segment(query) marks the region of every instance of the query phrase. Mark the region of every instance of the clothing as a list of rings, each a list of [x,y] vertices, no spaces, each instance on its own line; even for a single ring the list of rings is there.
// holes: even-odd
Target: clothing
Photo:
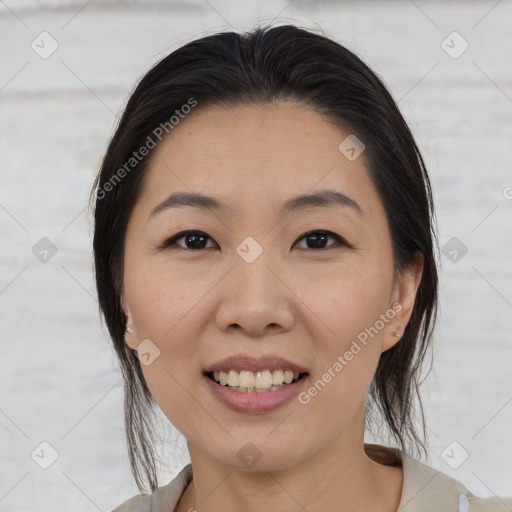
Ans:
[[[403,469],[403,483],[400,503],[397,512],[512,512],[512,497],[498,497],[480,498],[475,496],[464,487],[461,483],[446,475],[395,449],[384,447],[379,445],[365,444],[365,453],[373,460],[382,464],[393,466],[401,465]],[[188,463],[176,477],[167,484],[158,488],[152,495],[145,494],[132,497],[111,512],[173,512],[180,499],[182,494],[192,479],[192,467]]]

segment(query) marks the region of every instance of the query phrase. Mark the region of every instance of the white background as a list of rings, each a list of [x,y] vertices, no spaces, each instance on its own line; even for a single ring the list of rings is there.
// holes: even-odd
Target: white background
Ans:
[[[436,335],[434,369],[423,387],[430,442],[428,463],[459,480],[478,496],[512,495],[512,345],[512,199],[512,131],[512,4],[511,0],[463,2],[393,1],[326,2],[316,1],[256,1],[112,2],[9,0],[0,2],[1,59],[0,64],[0,304],[1,326],[0,414],[0,511],[108,511],[138,492],[130,474],[123,427],[121,374],[108,339],[100,326],[92,270],[91,216],[85,208],[90,187],[120,112],[137,79],[161,57],[190,40],[218,31],[248,29],[272,19],[320,29],[357,53],[385,80],[415,135],[432,178],[438,218],[440,247],[456,236],[469,250],[456,264],[441,252],[441,314]],[[168,438],[168,467],[162,467],[160,485],[167,483],[188,460],[181,436],[178,450]],[[49,32],[60,46],[51,56],[43,60],[30,46],[43,30]],[[40,468],[30,456],[43,440],[58,451],[58,459],[47,469]],[[458,469],[452,469],[440,455],[455,440],[470,456]],[[455,30],[470,44],[467,50],[455,60],[440,45]],[[58,252],[45,264],[31,250],[42,237],[50,238]]]

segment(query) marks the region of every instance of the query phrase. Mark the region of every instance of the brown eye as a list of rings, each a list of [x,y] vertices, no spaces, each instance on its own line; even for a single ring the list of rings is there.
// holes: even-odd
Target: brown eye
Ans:
[[[329,231],[321,230],[312,231],[305,234],[300,237],[299,240],[306,240],[307,245],[306,249],[328,249],[332,247],[341,246],[348,246],[347,242],[339,236]],[[329,238],[335,239],[335,244],[326,245],[326,243]]]
[[[163,243],[157,250],[162,251],[171,248],[178,248],[187,250],[199,250],[212,247],[206,247],[207,240],[213,240],[207,234],[201,231],[185,231],[177,234]],[[311,231],[303,235],[295,242],[294,247],[297,245],[298,241],[306,240],[307,246],[302,248],[308,249],[321,250],[342,246],[351,247],[344,239],[332,232],[323,230],[317,230]],[[335,243],[327,245],[328,239],[334,239]],[[183,243],[177,243],[179,240],[183,240]]]
[[[159,248],[159,250],[163,250],[169,248],[173,246],[177,246],[179,248],[193,250],[198,250],[206,248],[206,240],[211,238],[205,233],[201,231],[184,231],[186,232],[181,232],[171,238],[165,242]],[[180,244],[177,244],[177,240],[184,240],[184,245]]]

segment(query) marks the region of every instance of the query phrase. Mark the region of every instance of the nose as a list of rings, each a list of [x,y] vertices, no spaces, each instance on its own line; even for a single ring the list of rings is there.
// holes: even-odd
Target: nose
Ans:
[[[241,329],[249,336],[257,337],[284,332],[291,329],[295,320],[295,302],[297,298],[286,284],[284,273],[278,267],[269,250],[264,252],[250,264],[237,254],[235,255],[232,269],[225,278],[220,292],[219,303],[216,314],[216,319],[219,329],[226,331],[234,329]]]

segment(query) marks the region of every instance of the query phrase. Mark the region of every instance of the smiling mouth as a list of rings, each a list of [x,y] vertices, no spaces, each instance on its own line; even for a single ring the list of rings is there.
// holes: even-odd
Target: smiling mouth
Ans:
[[[288,370],[275,370],[273,371],[267,370],[255,372],[243,370],[239,371],[232,369],[227,371],[222,371],[206,372],[205,375],[216,383],[231,390],[246,393],[261,393],[278,390],[289,385],[297,382],[309,374],[307,372],[301,373]]]

